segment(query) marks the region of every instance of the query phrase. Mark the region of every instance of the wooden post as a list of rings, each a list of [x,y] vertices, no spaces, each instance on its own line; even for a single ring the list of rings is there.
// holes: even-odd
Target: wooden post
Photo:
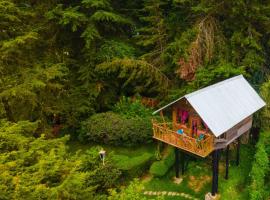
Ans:
[[[176,146],[175,148],[175,166],[176,178],[179,178],[179,150]]]
[[[226,150],[226,166],[225,179],[228,180],[229,168],[229,145],[227,145]]]
[[[236,165],[239,166],[240,160],[240,149],[241,141],[239,136],[237,139],[237,148],[236,161]]]
[[[185,169],[185,153],[183,152],[181,152],[181,165],[182,171],[182,175],[184,175]]]
[[[219,150],[215,150],[212,155],[212,159],[213,157],[212,162],[213,166],[212,170],[213,168],[212,183],[212,193],[211,191],[212,196],[215,196],[218,191],[218,171],[219,155]]]
[[[172,125],[173,129],[176,129],[175,124],[176,126],[177,120],[177,108],[174,106],[173,105],[172,112]]]
[[[163,127],[167,129],[167,124],[164,117],[163,112],[161,109],[160,114],[160,115],[162,119],[164,124]]]

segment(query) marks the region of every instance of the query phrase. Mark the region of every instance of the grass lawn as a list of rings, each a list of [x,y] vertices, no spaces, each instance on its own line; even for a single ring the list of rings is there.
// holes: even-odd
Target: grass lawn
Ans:
[[[212,171],[211,159],[210,155],[207,159],[198,159],[190,158],[185,174],[182,176],[183,180],[180,185],[173,183],[173,177],[176,175],[173,167],[164,177],[158,178],[153,178],[144,182],[145,190],[150,191],[165,191],[185,193],[190,195],[199,199],[204,199],[205,194],[211,191]],[[235,163],[235,157],[236,153],[234,149],[230,151],[230,155],[229,180],[224,180],[225,170],[225,157],[223,151],[222,153],[219,166],[219,192],[222,200],[244,200],[248,199],[248,192],[247,187],[249,184],[249,174],[254,154],[254,147],[247,145],[242,145],[241,147],[240,166],[237,167]],[[154,154],[156,148],[155,144],[148,144],[135,147],[118,147],[106,145],[100,145],[109,153],[114,151],[114,155],[127,157],[131,159],[135,159],[146,153]],[[82,144],[76,141],[72,141],[68,143],[71,153],[74,153],[78,150],[85,151],[93,146],[97,144]],[[165,200],[178,200],[185,199],[184,197],[176,196],[175,197],[169,196],[165,196]],[[120,158],[118,165],[124,165]],[[155,196],[149,196],[152,198]]]
[[[175,184],[172,180],[175,175],[174,169],[171,169],[169,173],[165,176],[161,178],[154,178],[148,182],[145,183],[145,189],[153,191],[167,191],[182,192],[190,195],[199,199],[203,199],[206,193],[211,191],[212,172],[211,161],[211,157],[204,159],[193,160],[189,162],[187,169],[184,176],[182,176],[183,180],[180,185]],[[223,153],[222,154],[219,166],[219,191],[222,200],[248,200],[248,194],[247,187],[249,184],[249,174],[251,166],[254,153],[254,148],[248,145],[241,145],[240,167],[235,165],[235,156],[236,152],[233,150],[230,151],[230,156],[229,179],[227,180],[224,179],[225,171],[225,157]],[[166,200],[182,199],[182,197],[173,197],[165,196]]]
[[[99,146],[103,148],[106,152],[110,153],[112,152],[117,155],[124,155],[132,157],[134,157],[142,155],[142,154],[147,152],[153,154],[154,154],[155,150],[156,150],[156,146],[154,143],[141,145],[140,146],[132,147],[121,147],[113,146],[102,144],[83,144],[77,141],[69,141],[68,143],[69,149],[71,153],[75,153],[76,151],[80,150],[83,152],[94,146]]]

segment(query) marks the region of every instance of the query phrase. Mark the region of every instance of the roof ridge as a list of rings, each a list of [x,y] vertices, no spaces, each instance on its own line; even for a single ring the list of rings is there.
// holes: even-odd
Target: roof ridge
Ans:
[[[184,95],[184,97],[188,98],[192,96],[202,92],[209,89],[210,88],[214,88],[216,87],[232,81],[236,79],[243,78],[245,80],[246,80],[242,74],[235,76],[228,79],[226,79],[222,81],[216,83],[205,87],[195,91],[188,94]]]

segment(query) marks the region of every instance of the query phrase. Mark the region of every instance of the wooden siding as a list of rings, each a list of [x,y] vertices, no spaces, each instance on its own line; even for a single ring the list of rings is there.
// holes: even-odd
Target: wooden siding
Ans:
[[[252,126],[252,116],[250,116],[245,119],[229,130],[218,138],[215,139],[215,149],[219,149],[224,148],[228,145],[234,141],[239,137],[245,133],[249,131]]]

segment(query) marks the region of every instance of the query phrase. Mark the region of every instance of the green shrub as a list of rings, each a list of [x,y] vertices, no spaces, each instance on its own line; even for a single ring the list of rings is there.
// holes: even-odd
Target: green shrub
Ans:
[[[134,101],[133,102],[130,98],[123,96],[118,103],[114,106],[113,111],[116,113],[123,115],[128,118],[133,118],[137,117],[142,118],[147,118],[152,117],[152,113],[153,111],[151,109],[147,108],[143,105],[142,104],[139,99],[137,99]]]
[[[167,173],[168,169],[168,168],[164,162],[165,161],[157,161],[155,162],[151,165],[150,172],[152,175],[159,177],[162,177],[163,176]]]
[[[250,200],[261,200],[265,199],[266,194],[265,185],[265,177],[269,171],[269,160],[265,147],[265,142],[266,136],[265,138],[264,133],[262,133],[258,143],[257,142],[256,149],[257,149],[252,167],[251,174],[250,196]]]
[[[174,163],[175,160],[173,148],[172,150],[171,148],[168,154],[163,160],[154,162],[151,166],[150,169],[150,173],[155,176],[159,177],[163,176],[167,173]]]
[[[112,158],[113,162],[114,162],[116,167],[123,171],[124,175],[128,175],[130,177],[135,177],[140,175],[148,169],[152,160],[153,156],[151,153],[144,153],[144,154],[134,157],[130,157],[126,155],[114,155]]]
[[[170,168],[174,163],[175,161],[175,156],[174,149],[170,148],[168,155],[164,158],[164,162],[166,165],[166,166]]]
[[[80,135],[79,139],[82,141],[88,141],[107,144],[113,145],[130,146],[143,143],[148,143],[152,141],[152,130],[151,123],[150,119],[134,118],[128,119],[118,114],[111,112],[103,113],[92,115],[87,121],[82,122]]]
[[[119,185],[121,171],[114,166],[110,158],[110,154],[108,154],[105,160],[105,165],[103,165],[100,159],[99,154],[101,147],[94,147],[83,153],[76,153],[71,155],[67,148],[66,144],[70,137],[67,136],[49,140],[45,138],[44,134],[38,138],[29,135],[37,130],[37,123],[24,121],[15,123],[0,120],[0,198],[2,200],[14,199],[18,200],[55,199],[105,199],[104,196],[109,188],[113,188]]]
[[[142,182],[138,179],[134,179],[127,187],[123,188],[122,188],[120,192],[118,192],[114,189],[110,190],[110,195],[108,198],[108,200],[146,200],[149,198],[146,198],[143,194],[144,187]],[[159,197],[158,199],[160,199]]]

